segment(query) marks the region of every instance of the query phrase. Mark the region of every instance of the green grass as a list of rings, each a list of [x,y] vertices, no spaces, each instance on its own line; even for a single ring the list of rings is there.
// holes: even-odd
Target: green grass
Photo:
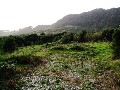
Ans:
[[[112,51],[111,44],[107,42],[97,42],[91,43],[93,42],[89,43],[81,43],[61,44],[55,44],[51,45],[48,47],[46,47],[46,44],[42,45],[37,45],[19,48],[19,49],[12,53],[10,53],[4,54],[0,56],[1,60],[1,62],[4,62],[7,58],[8,60],[12,57],[24,57],[22,56],[31,57],[27,60],[31,59],[34,61],[32,57],[42,58],[44,60],[43,61],[39,66],[35,67],[35,71],[34,69],[35,75],[39,76],[44,75],[44,78],[42,78],[43,82],[45,80],[44,84],[47,84],[49,88],[50,86],[52,89],[52,83],[50,81],[48,85],[47,79],[50,80],[56,81],[56,85],[54,82],[53,86],[54,84],[56,88],[53,88],[54,89],[58,88],[57,87],[57,81],[59,81],[59,86],[60,88],[65,87],[63,88],[69,89],[73,87],[77,89],[76,87],[79,87],[83,89],[84,90],[96,90],[96,88],[98,89],[97,85],[95,85],[92,81],[101,79],[101,81],[103,84],[107,81],[105,76],[111,80],[111,82],[106,83],[106,90],[108,89],[107,85],[112,85],[112,77],[111,79],[109,75],[111,75],[115,74],[114,77],[116,78],[116,74],[118,75],[120,72],[119,67],[120,69],[120,61],[118,60],[112,60]],[[29,67],[29,64],[25,65],[21,64],[19,64],[15,66],[19,68],[18,69],[23,67],[24,68]],[[111,73],[112,70],[115,73]],[[79,50],[75,50],[78,48],[79,48]],[[30,82],[26,81],[24,81],[28,83]],[[120,78],[118,77],[117,77],[118,80]],[[69,86],[64,86],[64,85],[68,85]],[[22,69],[23,71],[21,72],[24,72],[24,70]],[[103,88],[98,88],[101,89]],[[94,88],[93,86],[94,84]]]
[[[105,42],[101,42],[99,43],[95,43],[93,44],[95,48],[95,54],[96,54],[95,58],[98,59],[102,60],[113,59],[111,58],[112,54],[111,44]]]

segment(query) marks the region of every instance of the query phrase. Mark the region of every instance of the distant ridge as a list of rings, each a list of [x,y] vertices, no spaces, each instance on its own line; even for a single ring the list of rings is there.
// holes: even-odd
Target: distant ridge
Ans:
[[[98,8],[100,9],[95,9],[91,11],[86,12],[79,14],[71,14],[66,16],[59,20],[51,26],[56,27],[63,27],[69,25],[75,26],[79,26],[86,29],[93,29],[100,30],[104,28],[108,28],[115,27],[119,25],[120,25],[120,8],[115,8],[104,10],[106,9]]]
[[[56,30],[55,31],[58,29],[54,29],[57,28],[62,28],[67,26],[68,28],[69,26],[72,27],[70,26],[76,27],[80,27],[80,29],[93,30],[98,31],[105,28],[110,28],[115,27],[120,25],[120,7],[118,8],[114,8],[108,9],[106,10],[101,8],[95,9],[91,11],[86,12],[79,14],[70,14],[66,16],[65,16],[61,19],[59,20],[55,23],[51,25],[39,25],[34,28],[32,26],[26,27],[22,29],[18,30],[20,31],[5,32],[1,31],[0,34],[0,36],[9,35],[13,35],[24,34],[36,32],[36,33],[39,32],[47,30],[49,31],[53,30],[52,31]],[[68,29],[67,31],[69,31]],[[73,30],[72,32],[74,32]]]

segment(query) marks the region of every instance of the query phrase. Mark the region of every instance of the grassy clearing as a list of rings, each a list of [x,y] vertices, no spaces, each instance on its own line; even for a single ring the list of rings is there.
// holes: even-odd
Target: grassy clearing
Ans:
[[[93,43],[79,43],[63,44],[57,45],[59,44],[51,44],[37,45],[20,48],[11,54],[9,53],[0,57],[5,60],[10,58],[14,56],[14,58],[17,57],[17,59],[15,60],[27,61],[27,64],[21,63],[23,64],[17,63],[16,67],[19,71],[23,72],[28,71],[28,72],[32,69],[33,72],[29,75],[20,78],[22,78],[17,83],[18,86],[22,87],[23,90],[30,89],[53,89],[62,90],[60,89],[71,90],[75,89],[82,90],[102,90],[100,89],[110,90],[111,88],[116,90],[120,87],[118,87],[120,78],[119,74],[120,72],[119,67],[120,69],[120,64],[119,60],[112,60],[112,53],[111,44],[106,42],[97,42]],[[36,64],[34,66],[33,63],[40,63],[36,67]],[[30,66],[31,64],[32,68]],[[113,78],[110,77],[114,76],[113,77]]]

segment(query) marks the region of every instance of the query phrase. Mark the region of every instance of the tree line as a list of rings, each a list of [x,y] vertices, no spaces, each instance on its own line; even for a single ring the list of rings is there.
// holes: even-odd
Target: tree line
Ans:
[[[117,28],[106,29],[99,32],[89,32],[89,33],[84,30],[83,30],[79,33],[72,33],[64,32],[56,34],[48,34],[42,33],[38,35],[36,34],[30,34],[15,36],[11,36],[13,35],[8,36],[0,37],[0,47],[1,51],[6,52],[11,52],[19,48],[20,47],[28,46],[33,45],[38,45],[51,42],[55,42],[60,44],[61,43],[66,44],[72,42],[88,42],[105,41],[112,42],[113,54],[114,59],[119,58],[120,56],[120,27],[115,27]]]

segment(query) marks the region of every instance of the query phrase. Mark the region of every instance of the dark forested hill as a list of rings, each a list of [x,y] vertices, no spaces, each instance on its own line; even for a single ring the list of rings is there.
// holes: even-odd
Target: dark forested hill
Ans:
[[[71,25],[75,26],[79,26],[83,28],[90,29],[88,28],[99,30],[104,28],[115,27],[119,25],[120,25],[120,8],[115,8],[109,9],[107,10],[103,9],[99,8],[101,9],[97,9],[87,12],[85,12],[81,14],[71,14],[66,16],[59,20],[55,23],[54,22],[53,27],[61,27]]]

